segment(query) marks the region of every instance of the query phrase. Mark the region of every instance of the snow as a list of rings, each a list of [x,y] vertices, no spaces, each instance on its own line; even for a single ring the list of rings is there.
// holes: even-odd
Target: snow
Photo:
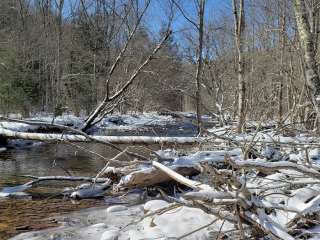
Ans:
[[[54,123],[56,124],[70,126],[76,127],[80,127],[83,124],[84,120],[83,118],[77,117],[71,114],[63,114],[63,115],[55,117],[54,119]],[[33,121],[37,121],[49,123],[52,123],[53,119],[53,116],[51,115],[39,115],[39,114],[31,118],[26,119],[26,120]]]
[[[142,130],[146,127],[155,126],[163,126],[177,122],[172,116],[168,116],[160,115],[155,112],[149,112],[145,113],[114,114],[107,116],[100,122],[95,126],[98,130],[108,129],[123,130],[135,130],[137,129]],[[56,124],[70,126],[77,128],[81,127],[84,123],[86,117],[77,117],[71,114],[64,114],[54,118],[54,123]],[[7,129],[17,131],[27,131],[36,130],[38,126],[31,126],[27,124],[3,121],[1,121],[0,126]],[[30,118],[23,119],[29,121],[36,121],[48,123],[52,123],[53,120],[53,115],[41,113],[39,113],[34,116]]]
[[[111,206],[107,208],[107,213],[117,212],[122,211],[128,210],[129,209],[125,206],[121,205],[114,205],[116,206]]]
[[[164,201],[152,200],[142,205],[138,205],[130,207],[125,211],[110,212],[101,210],[101,208],[71,213],[65,216],[55,218],[62,221],[63,225],[57,228],[33,232],[23,233],[12,238],[11,240],[50,240],[58,236],[64,240],[68,236],[72,236],[72,239],[83,240],[109,240],[114,239],[123,240],[162,239],[177,238],[189,233],[208,224],[213,223],[209,226],[192,234],[183,239],[189,239],[208,240],[212,232],[218,232],[220,228],[224,231],[235,229],[232,224],[219,220],[215,217],[204,212],[200,209],[187,207],[179,207],[168,210],[160,214],[156,214],[146,217],[153,211],[148,207],[152,206],[152,210],[161,209],[166,206],[173,206]],[[145,214],[145,209],[149,209]],[[72,222],[63,222],[70,220]],[[129,224],[134,222],[136,224]]]
[[[107,129],[123,129],[132,130],[143,127],[148,126],[164,126],[171,123],[175,123],[176,120],[171,116],[168,116],[160,115],[155,112],[147,112],[149,113],[129,114],[114,114],[105,118],[99,123],[97,125],[98,128]]]
[[[195,230],[212,222],[215,218],[214,216],[206,214],[202,210],[195,208],[191,208],[182,206],[165,212],[159,215],[152,216],[146,218],[137,225],[136,229],[131,230],[129,233],[130,239],[135,240],[141,239],[141,237],[149,239],[164,238],[162,239],[171,238],[177,238],[182,236],[187,233]],[[186,239],[209,239],[209,234],[208,229],[203,229],[185,238]]]
[[[252,196],[252,200],[263,205],[254,213],[248,211],[248,216],[265,227],[270,229],[273,233],[286,239],[294,239],[286,233],[287,224],[298,216],[296,211],[305,214],[320,210],[320,181],[316,182],[319,172],[320,156],[320,148],[316,145],[320,139],[310,134],[300,133],[291,136],[285,136],[271,128],[258,132],[253,131],[245,134],[236,134],[231,125],[220,128],[210,129],[211,132],[240,142],[245,146],[257,143],[256,150],[260,153],[259,158],[243,160],[243,149],[221,144],[218,151],[210,149],[210,141],[207,145],[210,150],[190,152],[186,155],[174,149],[164,149],[156,151],[164,164],[172,169],[179,167],[198,167],[199,163],[208,162],[214,165],[224,162],[226,155],[239,163],[246,164],[256,164],[257,168],[262,167],[266,168],[272,165],[279,167],[272,174],[267,172],[260,172],[256,169],[236,172],[238,178],[241,183],[245,183]],[[185,239],[210,239],[212,232],[217,231],[222,227],[222,231],[231,230],[235,227],[228,222],[223,223],[213,216],[204,212],[200,209],[182,206],[149,216],[144,215],[162,209],[173,206],[166,201],[157,199],[146,202],[144,205],[134,206],[115,205],[105,209],[92,218],[96,219],[81,227],[77,226],[67,226],[53,231],[64,233],[69,231],[77,232],[76,239],[91,239],[93,233],[97,239],[105,240],[110,239],[159,239],[178,238],[196,229],[206,225],[216,220],[213,224],[186,237]],[[101,129],[131,129],[157,125],[164,126],[168,124],[175,123],[175,119],[170,116],[162,116],[155,113],[144,113],[138,116],[131,114],[122,115],[116,114],[106,118],[96,126]],[[63,124],[70,124],[79,125],[83,123],[83,119],[66,116],[56,120]],[[143,173],[150,173],[153,169],[151,164],[138,165],[137,171]],[[320,227],[318,225],[303,232],[314,233],[314,239],[320,235]],[[19,129],[27,129],[28,125],[18,125],[6,123],[6,128]],[[119,185],[129,182],[134,176],[129,174],[121,178]],[[298,163],[304,170],[311,170],[303,173],[293,170],[294,163]],[[18,236],[13,239],[33,239],[28,234]],[[275,123],[260,124],[253,122],[252,127],[262,126],[267,127]],[[307,155],[310,160],[313,168],[306,164]],[[132,221],[136,223],[118,231]],[[284,145],[284,143],[293,143],[297,146]],[[50,121],[50,118],[42,118],[42,121]],[[9,195],[3,191],[0,196]],[[195,117],[191,113],[184,116]],[[309,143],[314,143],[306,148],[305,145]],[[283,169],[287,166],[293,169]],[[109,171],[115,171],[110,166]],[[263,206],[269,211],[263,211]],[[42,235],[43,239],[48,239]]]
[[[155,211],[159,209],[161,209],[168,206],[169,204],[169,203],[163,200],[155,200],[147,202],[144,206],[144,211],[147,212],[151,211]]]
[[[280,150],[272,146],[267,146],[263,149],[262,154],[267,160],[278,161],[284,160],[283,159],[283,154],[279,151]]]
[[[120,229],[116,228],[112,229],[111,229],[104,232],[101,237],[100,240],[118,240],[119,232],[120,234]]]
[[[33,126],[26,124],[22,123],[10,122],[0,122],[0,127],[3,128],[14,131],[19,131],[24,132],[37,129],[37,126]]]
[[[228,150],[204,151],[198,151],[192,154],[190,154],[186,156],[179,156],[179,155],[176,150],[164,149],[166,150],[158,150],[156,153],[162,157],[166,159],[173,159],[172,163],[170,163],[170,166],[185,166],[189,167],[194,166],[202,162],[210,162],[208,163],[219,162],[224,161],[226,155],[227,155],[235,159],[240,159],[242,156],[242,152],[240,148],[234,148],[236,149]]]

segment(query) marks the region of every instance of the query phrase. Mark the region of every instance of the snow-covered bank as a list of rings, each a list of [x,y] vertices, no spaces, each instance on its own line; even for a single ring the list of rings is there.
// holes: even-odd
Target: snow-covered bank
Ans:
[[[59,228],[52,231],[71,231],[74,237],[90,239],[90,235],[95,235],[95,239],[172,239],[184,237],[191,239],[209,239],[209,235],[217,234],[217,229],[223,230],[224,237],[231,233],[253,238],[266,237],[285,239],[310,239],[318,237],[318,227],[320,207],[320,168],[318,164],[320,157],[319,137],[311,132],[294,130],[280,131],[267,124],[261,129],[257,128],[249,128],[244,134],[237,134],[232,130],[233,126],[212,130],[213,134],[203,135],[198,142],[186,150],[180,148],[154,151],[150,150],[145,159],[140,161],[129,159],[120,161],[116,158],[112,158],[106,166],[99,172],[99,176],[111,179],[110,189],[117,190],[110,193],[116,195],[120,192],[136,189],[147,189],[153,191],[154,195],[147,196],[161,198],[173,203],[174,207],[168,203],[164,202],[146,203],[143,209],[139,208],[131,217],[131,207],[122,205],[113,207],[101,212],[105,212],[101,220],[84,224],[79,221],[66,230]],[[115,213],[122,214],[122,220],[130,218],[130,223],[126,228],[124,223],[109,222],[108,215],[112,220],[116,219]],[[156,213],[148,215],[153,210],[154,205],[166,208]],[[65,232],[56,232],[63,239],[68,239]],[[92,185],[88,185],[89,194],[84,197],[91,197]],[[179,139],[171,138],[172,142],[183,143]],[[63,136],[75,138],[79,136],[70,134]],[[131,136],[128,138],[120,136],[127,141],[135,138]],[[159,140],[161,138],[153,137],[149,141]],[[199,232],[191,227],[197,225]],[[82,141],[86,136],[79,135]],[[78,230],[82,235],[78,236]],[[26,134],[21,132],[16,134]]]
[[[177,130],[181,124],[181,123],[171,116],[165,115],[161,115],[155,112],[149,112],[151,113],[129,114],[114,114],[106,117],[90,129],[88,131],[89,134],[93,136],[120,135],[137,135],[158,136],[162,132],[163,135],[167,136],[166,132],[168,128],[172,129],[173,134],[168,134],[173,136],[177,134],[181,135],[181,131]],[[77,117],[73,115],[67,114],[53,118],[53,115],[42,114],[38,114],[30,118],[21,120],[33,123],[32,125],[25,122],[16,122],[3,119],[0,122],[0,130],[4,132],[8,131],[17,132],[25,134],[40,133],[53,133],[52,131],[59,131],[55,133],[59,133],[54,139],[61,137],[60,130],[54,126],[50,126],[51,122],[59,125],[71,127],[79,130],[83,125],[85,120],[85,116]],[[31,147],[35,142],[24,140],[10,140],[9,145],[11,147]],[[26,138],[30,140],[40,140],[42,139],[30,138]],[[183,136],[192,136],[189,134],[183,134]],[[42,125],[37,123],[45,123],[47,126]],[[184,130],[187,126],[180,129]],[[157,128],[157,131],[153,130]]]
[[[165,115],[160,115],[155,112],[150,112],[146,113],[118,114],[114,114],[107,116],[100,121],[96,126],[96,128],[103,129],[114,129],[125,130],[123,129],[132,130],[146,126],[163,126],[175,123],[176,119],[171,116]],[[42,114],[37,114],[33,117],[29,118],[23,120],[31,121],[35,121],[49,123],[53,123],[61,125],[70,126],[77,128],[81,127],[85,120],[86,116],[79,117],[69,114],[65,114],[61,116],[53,117],[52,115]],[[25,131],[32,130],[36,129],[36,126],[31,126],[27,124],[10,122],[5,121],[1,121],[0,126],[7,129],[17,131]]]
[[[195,239],[202,240],[216,238],[220,230],[223,231],[230,231],[234,230],[234,225],[223,221],[196,208],[192,208],[184,206],[175,206],[164,201],[160,200],[153,200],[141,205],[129,207],[121,205],[83,211],[59,217],[57,219],[62,222],[62,226],[57,228],[34,232],[23,233],[10,240],[39,240],[66,239],[91,240],[109,240],[116,239],[120,240],[165,239],[176,239],[188,234],[184,239]],[[160,214],[160,209],[164,211]],[[199,231],[195,231],[202,227]]]
[[[234,148],[230,150],[222,150],[200,151],[183,156],[175,150],[162,150],[156,152],[163,159],[162,163],[174,170],[178,167],[203,167],[203,172],[190,182],[202,181],[203,185],[207,184],[206,191],[191,186],[191,189],[178,190],[171,199],[174,203],[169,203],[159,200],[132,207],[121,205],[103,209],[75,213],[58,219],[65,224],[61,227],[38,232],[25,233],[15,237],[14,240],[27,239],[33,240],[44,239],[104,239],[131,239],[135,240],[150,239],[180,239],[183,235],[187,239],[216,239],[219,234],[227,239],[238,239],[240,233],[234,205],[238,203],[243,212],[242,217],[253,221],[261,227],[265,235],[271,234],[282,239],[315,239],[320,236],[318,225],[320,182],[320,175],[319,168],[299,161],[295,163],[277,159],[260,158],[243,160],[244,156],[240,148]],[[134,180],[131,176],[137,172],[133,172],[120,179],[115,189],[128,186],[124,183]],[[138,164],[136,170],[143,174],[153,172],[151,164]],[[257,225],[247,225],[242,223],[245,236],[256,237],[252,231]],[[190,207],[194,201],[206,205],[207,214],[200,208]],[[218,219],[216,214],[222,212],[229,214],[226,219]],[[209,213],[215,211],[215,216]]]

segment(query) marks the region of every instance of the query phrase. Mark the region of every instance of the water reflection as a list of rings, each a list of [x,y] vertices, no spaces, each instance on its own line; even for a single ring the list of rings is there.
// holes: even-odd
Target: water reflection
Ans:
[[[68,175],[69,172],[73,175],[81,175],[86,176],[91,175],[104,165],[104,160],[98,157],[80,150],[72,146],[65,144],[60,143],[56,144],[45,144],[39,145],[26,149],[11,149],[5,152],[0,153],[0,177],[9,176],[32,175],[42,176],[45,175]],[[113,156],[117,153],[114,149],[98,144],[79,144],[87,149],[98,153],[108,158]]]

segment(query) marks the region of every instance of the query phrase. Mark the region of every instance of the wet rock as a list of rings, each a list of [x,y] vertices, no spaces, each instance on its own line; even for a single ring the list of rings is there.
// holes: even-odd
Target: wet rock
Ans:
[[[320,160],[320,149],[318,148],[314,149],[313,149],[309,151],[309,156],[310,160],[314,161],[316,162]]]
[[[105,191],[109,188],[110,188],[110,184],[109,183],[106,183],[102,184],[83,184],[78,187],[75,191],[71,193],[70,197],[76,199],[95,198],[102,197]]]
[[[22,192],[16,192],[10,193],[4,192],[0,192],[0,198],[2,197],[6,198],[19,199],[32,199],[32,195],[31,197],[29,194]]]
[[[113,116],[108,118],[108,122],[118,125],[124,125],[126,124],[123,119],[119,116]]]
[[[263,149],[263,153],[262,153],[265,158],[269,161],[278,161],[285,160],[282,158],[284,158],[283,154],[280,152],[280,148],[271,146],[267,146]]]

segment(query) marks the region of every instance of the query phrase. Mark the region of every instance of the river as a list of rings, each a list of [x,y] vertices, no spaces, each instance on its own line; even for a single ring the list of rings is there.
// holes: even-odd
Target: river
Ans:
[[[71,145],[59,143],[53,144],[42,143],[8,150],[0,153],[0,190],[4,187],[13,186],[24,183],[31,179],[23,177],[24,175],[47,176],[54,175],[94,176],[105,164],[104,160],[92,154],[80,150]],[[99,199],[75,201],[65,198],[60,194],[63,187],[72,186],[67,182],[60,183],[54,182],[46,182],[25,192],[30,195],[23,199],[14,199],[0,198],[0,239],[6,239],[22,232],[42,229],[58,225],[53,216],[64,213],[94,206],[99,206],[107,204],[103,199]],[[194,136],[197,132],[189,125],[169,125],[171,126],[145,129],[138,131],[125,131],[109,130],[103,134],[110,135],[126,135],[183,136]],[[113,157],[117,152],[113,149],[104,145],[96,144],[83,143],[79,146],[85,146],[86,149],[100,154],[107,158]],[[140,154],[147,150],[143,148],[136,149]],[[153,149],[159,149],[159,146],[152,146]]]

